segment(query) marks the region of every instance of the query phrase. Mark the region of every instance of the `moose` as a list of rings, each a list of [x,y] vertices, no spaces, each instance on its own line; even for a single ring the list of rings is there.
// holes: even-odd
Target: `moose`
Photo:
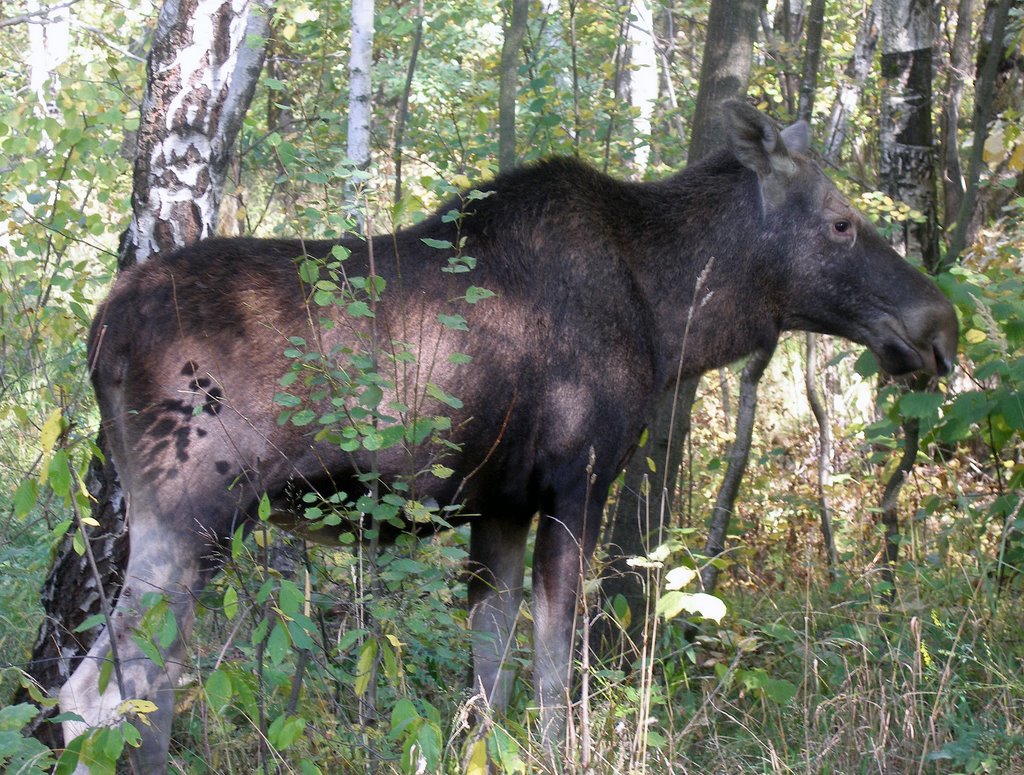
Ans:
[[[314,528],[302,514],[303,493],[344,494],[352,503],[403,480],[402,497],[470,526],[468,590],[474,684],[497,713],[509,699],[512,672],[503,664],[522,598],[527,533],[538,515],[533,564],[533,678],[543,739],[555,746],[563,733],[571,686],[574,624],[581,575],[594,551],[608,490],[629,456],[657,399],[679,377],[694,376],[775,344],[781,331],[797,329],[841,336],[870,348],[887,373],[949,373],[957,356],[958,325],[953,307],[933,282],[896,253],[808,156],[809,128],[802,122],[783,129],[747,103],[733,100],[720,106],[727,148],[665,179],[649,182],[618,181],[574,159],[557,158],[516,169],[452,200],[418,225],[364,240],[209,239],[124,272],[98,311],[88,339],[91,375],[107,440],[127,497],[131,552],[111,623],[60,691],[60,708],[81,718],[63,724],[66,741],[94,726],[118,723],[122,699],[141,698],[155,703],[132,761],[138,773],[166,771],[176,683],[182,671],[198,595],[219,569],[233,535],[272,511],[271,519],[293,529]],[[177,635],[156,663],[132,638],[155,591],[176,617]],[[421,533],[427,526],[406,508],[381,524],[381,541],[401,526]],[[101,686],[100,673],[114,644],[120,671]],[[351,291],[342,305],[317,295],[334,287]],[[359,526],[370,518],[353,506],[348,517]],[[357,383],[368,358],[376,378]],[[296,406],[311,411],[299,421]]]

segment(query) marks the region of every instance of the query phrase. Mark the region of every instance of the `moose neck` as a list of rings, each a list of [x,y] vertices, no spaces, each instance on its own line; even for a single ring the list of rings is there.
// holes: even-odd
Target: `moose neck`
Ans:
[[[778,269],[782,262],[770,260],[771,245],[764,238],[765,223],[754,173],[739,164],[730,154],[721,153],[661,181],[634,185],[634,193],[642,218],[632,218],[630,223],[620,222],[624,241],[618,243],[652,309],[657,329],[658,378],[665,386],[679,374],[686,378],[729,363],[756,350],[773,346],[779,332],[775,307],[781,278],[767,270],[770,265]]]

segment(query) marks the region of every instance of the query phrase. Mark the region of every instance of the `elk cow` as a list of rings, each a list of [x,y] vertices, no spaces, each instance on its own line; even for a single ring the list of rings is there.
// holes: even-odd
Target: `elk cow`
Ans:
[[[722,105],[728,148],[665,179],[652,182],[619,182],[573,159],[553,159],[510,172],[456,199],[416,226],[366,240],[210,239],[124,272],[97,314],[90,336],[90,362],[104,430],[129,503],[130,557],[112,621],[60,692],[60,706],[85,720],[64,723],[67,741],[90,726],[115,722],[122,694],[156,703],[133,759],[137,773],[163,772],[167,766],[174,688],[182,669],[197,596],[215,573],[236,527],[256,522],[260,502],[268,497],[276,519],[294,527],[306,521],[292,510],[301,492],[344,493],[352,500],[403,480],[402,495],[421,504],[462,505],[446,519],[471,523],[469,600],[475,683],[494,709],[504,708],[511,684],[503,659],[521,601],[527,531],[539,513],[533,568],[534,681],[544,738],[558,740],[566,711],[579,578],[596,544],[606,493],[636,443],[655,401],[677,376],[693,376],[774,344],[781,331],[798,329],[842,336],[869,347],[886,371],[946,373],[954,364],[958,332],[954,309],[933,282],[899,256],[806,155],[809,131],[803,122],[783,130],[748,104],[733,100]],[[132,639],[148,592],[161,592],[177,619],[177,636],[157,665]],[[97,687],[114,638],[122,678]],[[291,411],[312,411],[299,422],[278,423],[283,392]],[[282,377],[296,368],[295,381],[282,388]]]

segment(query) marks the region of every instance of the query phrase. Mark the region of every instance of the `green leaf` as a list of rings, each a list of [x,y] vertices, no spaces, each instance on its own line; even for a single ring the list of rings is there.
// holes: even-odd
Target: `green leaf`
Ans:
[[[218,716],[223,713],[224,709],[231,700],[231,677],[221,668],[217,668],[206,681],[206,701],[212,712]]]
[[[313,410],[307,408],[299,411],[292,415],[290,419],[293,425],[301,427],[309,424],[315,420],[317,416]]]
[[[450,241],[444,240],[439,240],[431,238],[421,238],[421,241],[429,247],[437,249],[453,249],[454,245]]]
[[[264,493],[259,501],[257,514],[260,521],[267,521],[270,517],[272,512],[271,505],[268,494]]]
[[[780,705],[786,705],[795,697],[798,687],[793,683],[784,679],[780,679],[768,678],[765,682],[763,689],[764,693],[767,698]]]
[[[0,730],[16,731],[21,729],[39,713],[39,709],[33,705],[28,703],[19,703],[21,704],[11,705],[0,708]]]
[[[466,301],[471,304],[474,304],[480,301],[495,296],[494,292],[482,287],[474,286],[470,286],[467,290],[465,296]]]
[[[286,627],[282,621],[278,621],[275,625],[267,641],[266,653],[274,664],[281,664],[290,649],[291,644],[288,632]]]
[[[25,517],[32,509],[35,506],[38,492],[37,483],[35,479],[25,479],[20,484],[14,494],[13,499],[13,505],[16,517],[21,518]]]
[[[903,417],[925,419],[935,416],[939,407],[945,402],[945,397],[942,393],[919,391],[913,391],[903,396],[900,400],[900,411]]]
[[[468,331],[468,326],[466,320],[463,316],[457,314],[453,315],[438,314],[437,319],[442,325],[449,329],[463,331]]]
[[[464,403],[459,399],[447,393],[440,387],[433,383],[428,383],[426,387],[426,392],[432,397],[454,409],[461,409]]]
[[[67,451],[63,449],[59,449],[54,454],[49,463],[47,482],[55,494],[61,497],[66,497],[70,494],[71,478]]]

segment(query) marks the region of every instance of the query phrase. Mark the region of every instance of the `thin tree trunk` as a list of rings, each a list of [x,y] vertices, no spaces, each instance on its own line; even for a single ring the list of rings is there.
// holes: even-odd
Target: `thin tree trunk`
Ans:
[[[807,33],[805,54],[799,89],[799,98],[797,115],[798,119],[811,123],[819,68],[825,7],[825,0],[811,0],[807,24]]]
[[[142,106],[134,171],[131,224],[122,236],[118,264],[123,268],[215,233],[217,212],[232,148],[252,96],[264,56],[268,30],[266,1],[254,0],[235,9],[231,4],[214,2],[192,4],[168,0],[161,9],[147,65],[148,80]],[[105,463],[93,460],[86,485],[96,500],[91,516],[99,525],[89,529],[89,540],[100,577],[92,573],[86,558],[74,551],[71,532],[58,549],[42,593],[44,616],[27,672],[52,694],[65,682],[98,634],[97,627],[76,634],[75,628],[100,611],[101,588],[111,605],[116,599],[129,546],[124,497],[108,454]],[[59,744],[60,725],[41,724],[36,734],[51,745]],[[221,38],[196,40],[194,29],[212,29]],[[101,433],[97,446],[105,449]]]
[[[503,172],[515,166],[517,158],[516,141],[516,106],[518,86],[518,70],[519,52],[525,35],[528,18],[529,2],[525,0],[511,0],[511,8],[505,25],[499,76],[499,167]]]
[[[878,25],[878,0],[872,0],[865,8],[864,18],[860,27],[853,53],[846,69],[846,79],[841,85],[832,107],[826,139],[823,149],[823,157],[828,164],[837,165],[841,150],[846,140],[850,118],[856,113],[863,87],[871,68],[877,46],[879,34]]]
[[[399,108],[394,144],[395,183],[394,200],[396,205],[400,203],[402,196],[402,172],[405,128],[407,123],[409,99],[411,92],[417,61],[423,38],[424,10],[423,0],[419,0],[417,11],[417,19],[412,48],[403,91]]]
[[[806,361],[805,384],[809,404],[818,427],[817,486],[819,516],[824,552],[830,580],[835,580],[835,569],[838,563],[831,517],[832,513],[826,489],[830,481],[831,469],[832,443],[829,415],[816,386],[817,358],[819,337],[813,333],[806,333]]]
[[[775,350],[764,350],[753,353],[742,371],[739,404],[737,415],[735,439],[729,451],[727,467],[710,520],[704,556],[715,558],[721,555],[725,548],[725,540],[741,482],[748,462],[756,410],[758,385]],[[703,590],[709,593],[713,592],[717,583],[719,568],[713,563],[709,563],[701,571],[700,577]]]
[[[983,157],[984,146],[988,133],[988,125],[992,117],[993,99],[996,76],[1000,62],[1004,56],[1004,39],[1009,10],[1013,0],[998,0],[993,16],[991,42],[983,64],[978,75],[975,97],[975,107],[973,125],[973,142],[969,158],[966,185],[956,220],[956,225],[943,264],[944,269],[952,266],[959,258],[966,246],[976,202]]]
[[[372,82],[371,78],[374,25],[374,0],[353,0],[351,11],[351,36],[349,70],[350,75],[349,108],[349,122],[347,151],[349,159],[359,168],[366,169],[370,163],[370,139],[372,112]]]
[[[964,184],[960,153],[959,136],[960,111],[965,81],[969,76],[973,5],[973,0],[959,0],[957,11],[957,25],[950,57],[947,81],[947,92],[941,119],[941,133],[944,152],[943,184],[944,206],[944,228],[949,232],[959,214],[960,206],[964,196]]]

